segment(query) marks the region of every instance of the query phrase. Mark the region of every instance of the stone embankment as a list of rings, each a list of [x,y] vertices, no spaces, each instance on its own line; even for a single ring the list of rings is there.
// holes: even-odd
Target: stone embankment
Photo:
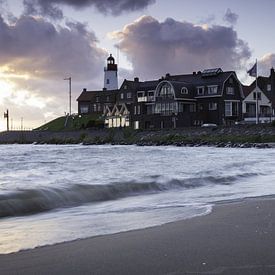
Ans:
[[[178,129],[136,131],[128,128],[114,129],[93,129],[77,131],[49,132],[51,131],[12,131],[0,133],[0,144],[12,144],[16,143],[25,144],[33,143],[40,144],[74,144],[81,143],[85,145],[98,144],[121,144],[125,145],[132,144],[136,144],[140,146],[162,146],[166,145],[183,146],[205,146],[228,147],[240,147],[244,148],[249,147],[266,148],[275,147],[275,127],[270,125],[237,125],[239,126],[208,128],[194,127]]]

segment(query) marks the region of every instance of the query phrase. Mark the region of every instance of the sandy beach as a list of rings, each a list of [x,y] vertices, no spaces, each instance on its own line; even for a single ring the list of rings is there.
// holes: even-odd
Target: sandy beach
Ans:
[[[96,237],[19,252],[6,255],[0,255],[0,274],[125,274],[254,274],[275,274],[275,200],[271,198],[262,198],[260,199],[252,199],[241,202],[224,204],[216,206],[211,214],[204,216],[168,224],[152,228]]]

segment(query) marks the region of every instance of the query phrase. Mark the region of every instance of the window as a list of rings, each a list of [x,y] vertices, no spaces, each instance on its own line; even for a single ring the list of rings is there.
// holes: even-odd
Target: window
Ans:
[[[234,87],[226,87],[226,94],[229,95],[234,95]]]
[[[100,112],[101,110],[101,105],[99,104],[97,104],[97,111]]]
[[[233,78],[230,78],[229,81],[230,84],[233,84]]]
[[[181,94],[188,94],[188,89],[186,87],[182,87],[181,90]]]
[[[271,84],[267,84],[267,91],[270,92],[271,90]]]
[[[238,102],[228,101],[227,101],[225,103],[225,116],[228,117],[232,116],[236,116],[240,113],[239,112]]]
[[[154,99],[154,91],[148,91],[148,101],[153,101]]]
[[[131,99],[132,98],[132,94],[133,93],[129,92],[127,94],[127,99]]]
[[[218,90],[218,86],[208,86],[208,93],[209,95],[216,94],[217,94]]]
[[[141,106],[139,104],[137,107],[137,114],[140,115],[141,113]]]
[[[93,111],[96,112],[97,110],[97,104],[93,104],[92,107],[93,105]]]
[[[137,91],[137,96],[138,98],[143,97],[144,97],[144,92],[143,91],[139,91],[138,93]]]
[[[124,90],[126,90],[128,88],[127,85],[124,85]]]
[[[199,111],[203,111],[204,107],[203,104],[199,104],[198,107]]]
[[[110,84],[110,80],[108,79],[106,79],[106,84]]]
[[[124,99],[124,94],[122,92],[120,95],[121,100],[122,99]]]
[[[197,95],[199,96],[204,95],[204,87],[197,87]]]
[[[161,104],[159,103],[158,102],[155,106],[155,113],[158,114],[161,112]]]
[[[261,94],[262,93],[258,92],[258,100],[261,100]],[[254,92],[253,95],[253,99],[256,100],[256,92]]]
[[[96,102],[99,102],[99,97],[97,96],[96,98]]]
[[[110,101],[110,97],[108,95],[106,98],[107,103],[108,102]]]
[[[215,102],[210,102],[209,105],[209,110],[217,110],[217,103]]]
[[[163,85],[160,90],[159,95],[160,97],[169,98],[173,98],[174,96],[171,86],[167,83]]]
[[[83,105],[81,106],[80,107],[80,113],[84,114],[89,112],[89,107],[87,105]]]

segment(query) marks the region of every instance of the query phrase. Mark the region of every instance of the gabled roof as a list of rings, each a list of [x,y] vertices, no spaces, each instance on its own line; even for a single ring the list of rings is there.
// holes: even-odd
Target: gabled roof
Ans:
[[[231,74],[235,72],[232,71],[229,71],[225,72],[220,72],[220,73],[216,75],[206,76],[208,77],[203,76],[203,74],[199,72],[194,74],[176,75],[170,75],[165,78],[168,80],[177,81],[181,81],[192,84],[196,86],[198,86],[222,84],[226,81]]]
[[[77,99],[77,101],[91,101],[96,98],[94,97],[101,96],[106,96],[110,95],[110,96],[114,95],[119,91],[117,90],[98,90],[96,91],[83,91]]]
[[[246,97],[252,92],[255,87],[255,82],[253,83],[249,86],[245,85],[242,85],[243,92],[245,97]]]

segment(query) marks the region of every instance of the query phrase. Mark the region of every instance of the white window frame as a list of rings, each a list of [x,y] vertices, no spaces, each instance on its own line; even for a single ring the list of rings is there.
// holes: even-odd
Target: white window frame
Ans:
[[[182,87],[181,90],[181,94],[188,94],[188,89],[186,87]]]
[[[210,85],[212,86],[208,86],[208,93],[209,95],[213,95],[218,93],[218,86],[216,85]]]
[[[120,99],[124,99],[124,93],[120,93]]]
[[[203,96],[204,94],[204,86],[198,86],[197,89],[197,95],[199,96]]]
[[[267,90],[269,93],[272,89],[272,88],[271,84],[267,84]]]

